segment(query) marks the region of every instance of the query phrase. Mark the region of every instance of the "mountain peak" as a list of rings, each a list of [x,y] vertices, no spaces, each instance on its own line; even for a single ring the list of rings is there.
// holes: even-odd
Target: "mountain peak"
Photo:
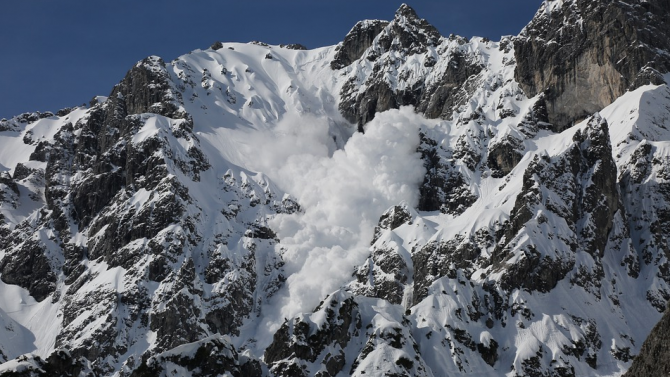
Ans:
[[[376,56],[391,50],[401,50],[409,54],[424,53],[428,46],[436,46],[440,44],[441,35],[438,30],[424,19],[420,18],[412,7],[403,3],[396,12],[393,21],[370,20],[360,21],[353,27],[339,46],[335,58],[331,63],[331,69],[340,69],[346,67],[363,56],[366,50],[371,49],[375,52],[370,56]],[[372,57],[367,59],[374,60]]]
[[[496,42],[483,38],[443,37],[405,3],[389,21],[372,20],[357,22],[340,45],[302,51],[255,43],[222,43],[215,49],[195,50],[168,62],[154,56],[140,61],[106,96],[90,104],[53,113],[28,113],[0,121],[0,375],[71,375],[139,377],[149,375],[280,377],[486,375],[593,377],[622,375],[634,355],[648,355],[634,376],[654,375],[665,363],[646,369],[668,342],[642,343],[670,300],[669,241],[670,211],[670,87],[643,85],[620,96],[611,90],[635,77],[641,63],[648,77],[661,76],[670,59],[670,3],[666,0],[547,0],[523,34]],[[669,339],[669,315],[657,330],[657,340]],[[561,113],[570,129],[559,133]]]
[[[418,16],[415,10],[411,7],[405,3],[403,3],[398,9],[395,14],[396,19],[402,17],[418,18]]]
[[[396,12],[394,20],[388,25],[378,38],[379,46],[383,51],[396,50],[402,50],[409,54],[421,53],[425,52],[428,46],[436,46],[440,43],[441,35],[437,29],[424,19],[420,18],[414,10],[406,4],[402,4]]]

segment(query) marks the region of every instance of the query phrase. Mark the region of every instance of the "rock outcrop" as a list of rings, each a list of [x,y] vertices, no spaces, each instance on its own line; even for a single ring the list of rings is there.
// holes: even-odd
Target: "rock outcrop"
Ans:
[[[281,258],[272,252],[272,256],[257,256],[258,250],[271,250],[277,241],[266,224],[265,213],[292,213],[300,208],[289,196],[273,190],[268,182],[237,169],[231,169],[216,182],[225,200],[214,198],[219,204],[213,235],[201,232],[204,204],[196,202],[189,190],[199,183],[211,166],[201,149],[191,116],[184,111],[181,90],[160,58],[150,57],[138,63],[114,89],[107,100],[96,104],[73,122],[64,121],[51,141],[40,141],[26,163],[44,168],[31,169],[19,164],[15,170],[16,180],[3,172],[0,190],[17,196],[20,188],[35,183],[44,197],[44,207],[34,219],[27,219],[11,227],[3,226],[1,270],[3,282],[22,286],[38,301],[49,299],[60,306],[61,327],[55,338],[55,346],[77,359],[86,359],[92,374],[111,374],[117,363],[127,362],[127,369],[135,368],[141,360],[123,357],[138,341],[133,334],[138,329],[154,332],[158,338],[144,357],[172,349],[186,343],[196,342],[214,333],[235,335],[246,318],[277,290],[283,280]],[[110,283],[94,283],[101,273],[93,267],[100,264],[120,274]],[[205,293],[204,284],[217,286]]]
[[[494,375],[560,377],[622,375],[639,354],[630,374],[665,372],[666,364],[648,361],[665,355],[670,284],[670,90],[661,78],[668,68],[668,8],[661,1],[547,0],[522,35],[495,40],[444,36],[404,4],[390,21],[359,22],[340,45],[312,51],[297,45],[215,43],[210,49],[193,51],[170,62],[152,56],[137,63],[107,97],[95,97],[90,105],[54,112],[28,113],[0,122],[0,376],[128,376],[381,376]],[[653,324],[664,317],[643,347]]]
[[[230,340],[222,336],[213,336],[194,343],[185,344],[168,351],[155,355],[142,362],[139,367],[130,373],[129,377],[145,377],[182,374],[195,377],[221,375],[227,375],[235,377],[259,377],[263,376],[260,363],[238,354],[234,347],[230,344]]]
[[[342,371],[347,362],[344,352],[352,338],[358,336],[362,328],[361,315],[357,304],[352,297],[344,292],[340,291],[329,296],[315,309],[313,314],[286,321],[274,335],[272,344],[266,349],[264,359],[271,368],[271,373],[276,376],[305,376],[318,376],[323,377],[334,376]]]
[[[670,58],[666,51],[670,50],[670,5],[664,0],[640,1],[633,0],[623,1],[548,0],[544,2],[534,18],[514,41],[516,62],[516,79],[529,97],[544,92],[548,106],[549,120],[556,130],[561,130],[610,104],[627,90],[649,83],[658,84],[664,82],[660,73],[670,72]]]
[[[375,113],[402,106],[411,105],[430,118],[451,116],[451,111],[456,103],[463,99],[458,92],[469,79],[481,71],[482,67],[475,56],[466,48],[467,40],[460,37],[443,38],[434,26],[419,17],[411,7],[403,4],[396,13],[394,20],[387,24],[376,21],[370,21],[357,25],[347,37],[356,48],[345,48],[349,44],[345,41],[332,65],[333,69],[340,69],[348,66],[354,73],[342,88],[340,110],[343,116],[352,123],[357,123],[360,129],[373,118]],[[417,69],[428,72],[434,69],[438,73],[427,83],[426,76],[412,74]],[[361,58],[354,64],[349,64],[342,51],[346,51],[346,56],[357,56]],[[397,78],[389,79],[388,72],[395,72]],[[374,39],[370,42],[369,37],[374,35]],[[438,60],[443,62],[437,68]]]
[[[347,67],[360,58],[363,54],[373,43],[376,37],[385,29],[389,22],[380,20],[365,20],[357,23],[345,37],[343,42],[337,48],[337,52],[333,60],[330,65],[333,70],[337,70]]]
[[[642,346],[640,353],[635,357],[629,370],[622,377],[626,377],[667,376],[670,372],[670,309],[668,309],[658,324],[654,327]]]
[[[439,211],[446,214],[458,215],[462,213],[475,202],[477,198],[471,191],[464,176],[456,167],[453,159],[448,159],[443,148],[437,145],[436,141],[421,133],[421,143],[418,149],[421,155],[426,171],[423,182],[419,189],[420,193],[418,209],[422,211]]]
[[[572,253],[556,254],[557,250],[585,251],[597,261],[602,258],[617,212],[622,207],[617,181],[617,169],[613,158],[607,122],[597,113],[588,122],[584,130],[577,130],[573,137],[573,145],[562,155],[554,160],[546,156],[536,156],[525,171],[523,189],[518,196],[511,214],[510,224],[492,257],[494,268],[501,268],[509,258],[523,256],[514,266],[504,267],[502,282],[506,289],[522,288],[548,292],[574,268],[575,257]],[[563,232],[560,237],[544,226],[554,216],[561,218],[570,230],[570,237]]]

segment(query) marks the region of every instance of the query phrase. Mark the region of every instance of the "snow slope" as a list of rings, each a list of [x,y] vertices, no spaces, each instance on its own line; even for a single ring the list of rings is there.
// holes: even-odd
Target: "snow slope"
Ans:
[[[54,367],[48,357],[62,350],[80,373],[94,375],[205,374],[217,365],[193,366],[204,351],[231,375],[347,375],[618,376],[626,370],[670,298],[667,237],[670,169],[670,90],[667,85],[646,85],[630,91],[596,114],[559,133],[546,122],[543,94],[528,99],[515,79],[515,54],[511,37],[495,40],[435,37],[425,44],[401,48],[410,34],[421,40],[427,28],[403,8],[352,64],[334,71],[330,64],[343,44],[307,51],[255,43],[224,43],[218,49],[196,50],[167,63],[154,56],[137,63],[120,84],[90,108],[76,108],[54,114],[25,114],[0,123],[0,317],[0,371]],[[459,63],[475,67],[432,120],[419,107],[404,106],[373,114],[360,131],[342,115],[342,103],[364,106],[373,87],[396,93],[438,89]],[[564,1],[549,1],[539,10],[550,15]],[[440,204],[426,209],[428,198]]]

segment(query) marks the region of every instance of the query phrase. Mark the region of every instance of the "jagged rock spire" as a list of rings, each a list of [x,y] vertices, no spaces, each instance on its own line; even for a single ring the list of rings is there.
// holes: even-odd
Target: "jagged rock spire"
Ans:
[[[425,52],[427,46],[434,46],[439,44],[441,36],[438,30],[424,19],[419,18],[415,10],[406,4],[402,4],[396,12],[392,22],[377,20],[366,20],[358,22],[349,32],[340,46],[334,59],[331,63],[331,69],[341,69],[349,65],[363,56],[366,50],[372,47],[375,51],[375,56],[387,51],[401,49],[411,54]]]
[[[396,18],[401,17],[407,17],[418,18],[418,16],[414,9],[405,3],[403,3],[398,9],[395,14]]]
[[[394,19],[381,34],[379,38],[379,43],[382,50],[387,51],[393,49],[401,49],[411,54],[425,52],[427,46],[434,46],[439,44],[441,36],[438,30],[424,19],[420,18],[414,10],[406,4],[402,4],[395,14]]]
[[[388,21],[376,20],[365,20],[357,23],[347,35],[341,45],[338,46],[338,50],[333,61],[331,63],[331,68],[335,70],[344,68],[360,58],[364,53],[372,44],[375,39],[384,29],[389,23]]]

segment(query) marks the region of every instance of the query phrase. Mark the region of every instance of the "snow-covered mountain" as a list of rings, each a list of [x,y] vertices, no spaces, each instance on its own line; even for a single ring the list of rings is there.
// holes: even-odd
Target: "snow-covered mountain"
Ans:
[[[641,355],[631,373],[645,374],[645,352],[669,352],[653,337],[642,347],[670,300],[670,73],[670,3],[659,0],[546,0],[521,35],[492,40],[443,35],[404,4],[390,21],[359,21],[339,45],[306,51],[301,45],[218,43],[167,62],[154,55],[137,63],[107,97],[96,97],[89,106],[22,115],[0,122],[0,363],[0,375],[61,376],[619,376]],[[667,334],[666,318],[654,332]]]

